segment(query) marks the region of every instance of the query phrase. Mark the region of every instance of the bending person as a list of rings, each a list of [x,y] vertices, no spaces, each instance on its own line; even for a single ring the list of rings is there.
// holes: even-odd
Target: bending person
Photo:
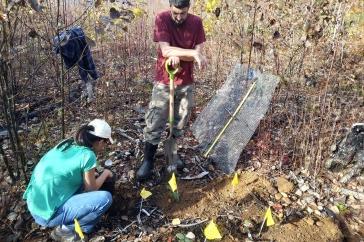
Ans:
[[[105,181],[107,179],[112,177],[112,171],[105,169],[101,175],[96,178],[95,168],[97,164],[96,159],[96,153],[102,152],[109,143],[112,143],[111,132],[111,128],[108,123],[100,119],[95,119],[87,125],[81,127],[76,134],[76,140],[72,139],[68,139],[61,142],[44,155],[34,169],[30,182],[23,196],[27,203],[28,208],[36,223],[42,226],[49,227],[56,227],[51,233],[52,240],[61,241],[76,241],[78,238],[74,231],[74,219],[77,219],[84,233],[90,233],[100,218],[107,210],[110,206],[112,202],[112,195],[106,191],[98,191]]]

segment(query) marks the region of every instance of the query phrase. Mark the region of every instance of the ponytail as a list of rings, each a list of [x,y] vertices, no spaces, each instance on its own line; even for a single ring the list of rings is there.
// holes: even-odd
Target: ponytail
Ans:
[[[85,125],[80,127],[76,134],[76,140],[75,140],[78,145],[83,146],[90,148],[92,148],[93,143],[97,141],[104,139],[99,137],[98,137],[88,132],[90,131],[94,131],[94,127],[90,125]]]
[[[90,125],[85,125],[80,127],[76,134],[76,144],[80,145],[81,146],[85,146],[92,149],[92,145],[97,141],[105,139],[103,138],[99,137],[90,133],[90,131],[95,131],[95,130],[94,126]]]

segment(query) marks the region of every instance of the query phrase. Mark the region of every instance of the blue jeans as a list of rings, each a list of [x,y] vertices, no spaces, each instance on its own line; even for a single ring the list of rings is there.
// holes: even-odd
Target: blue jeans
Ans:
[[[92,232],[93,228],[100,219],[102,215],[106,212],[111,205],[112,201],[112,196],[109,192],[105,191],[94,191],[92,192],[86,192],[74,195],[69,199],[60,207],[57,210],[53,216],[48,220],[43,219],[43,218],[33,214],[32,215],[36,222],[42,226],[49,227],[54,227],[59,225],[63,225],[73,230],[74,228],[74,219],[77,219],[81,227],[83,232],[88,233]]]

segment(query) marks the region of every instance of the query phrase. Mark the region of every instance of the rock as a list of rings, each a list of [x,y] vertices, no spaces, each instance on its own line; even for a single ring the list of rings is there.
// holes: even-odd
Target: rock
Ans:
[[[32,222],[31,225],[31,229],[35,230],[40,228],[40,225],[36,224],[38,223]]]
[[[168,230],[168,229],[164,227],[160,227],[159,230],[160,234],[161,232],[162,234],[167,232]]]
[[[345,183],[349,182],[352,178],[356,176],[360,176],[364,168],[364,152],[362,148],[363,147],[364,133],[364,123],[354,123],[351,128],[340,140],[336,142],[337,146],[335,150],[331,155],[328,160],[325,161],[325,167],[328,169],[338,171],[338,169],[346,169],[345,174],[340,180],[341,183]]]
[[[105,161],[104,165],[107,167],[111,167],[113,163],[111,159],[109,159]]]
[[[134,170],[130,170],[128,173],[129,180],[133,180],[135,177],[135,171]]]
[[[308,204],[309,207],[314,210],[318,210],[318,205],[317,207],[316,203],[312,202]]]
[[[301,197],[303,193],[302,192],[300,189],[296,189],[298,190],[294,193],[298,196]]]
[[[193,241],[194,241],[196,237],[194,233],[190,231],[186,234],[186,236],[185,237]]]
[[[315,222],[314,221],[311,217],[308,217],[305,221],[306,223],[310,225],[314,225]]]
[[[305,176],[307,177],[309,174],[309,173],[308,169],[304,168],[303,167],[300,173]]]
[[[314,190],[309,189],[307,192],[312,195],[319,199],[321,198],[320,194],[316,192],[312,191]]]
[[[288,205],[291,204],[291,200],[287,197],[283,197],[282,200],[282,202]]]
[[[14,226],[15,231],[16,230],[19,230],[22,226],[24,222],[23,218],[21,217],[23,216],[18,216],[18,218]]]
[[[306,196],[305,196],[301,199],[307,204],[309,204],[315,202],[315,200],[314,196],[310,195]]]
[[[102,173],[104,170],[105,169],[101,166],[97,166],[96,169],[98,173]]]
[[[285,178],[283,177],[279,177],[276,179],[278,191],[282,193],[282,192],[285,193],[289,193],[293,190],[294,186],[294,185]]]
[[[253,166],[255,169],[260,169],[262,165],[261,166],[261,162],[257,161],[254,161]]]
[[[270,194],[274,194],[278,193],[278,190],[275,188],[271,186],[271,187],[268,188],[269,195]]]
[[[12,186],[13,182],[10,176],[7,176],[5,179],[5,180],[10,186],[11,184]]]
[[[215,170],[214,166],[211,164],[208,165],[208,170],[212,172]]]
[[[281,192],[281,195],[284,197],[288,197],[287,193]]]
[[[18,215],[17,213],[13,212],[12,212],[8,214],[7,219],[12,222],[15,220],[16,220],[16,219]]]
[[[339,214],[340,212],[337,206],[334,205],[330,207],[330,210],[334,212],[335,214]]]
[[[323,222],[319,221],[317,221],[316,224],[318,227],[322,227],[323,226]]]
[[[103,236],[98,236],[94,237],[88,240],[90,242],[104,242],[105,241],[105,237]]]
[[[310,189],[308,188],[310,188],[308,184],[303,184],[298,188],[303,192],[304,192],[308,190]]]
[[[318,210],[314,210],[314,214],[318,216],[321,216],[322,215],[320,211]]]
[[[23,204],[19,203],[18,203],[13,210],[15,211],[13,212],[20,213],[23,209]]]
[[[306,209],[309,214],[313,213],[313,210],[309,207],[306,208]]]
[[[274,195],[276,200],[279,200],[283,197],[281,193],[277,193]]]
[[[354,196],[352,195],[350,195],[347,200],[347,204],[351,205],[349,204],[355,204],[356,202],[356,200]]]

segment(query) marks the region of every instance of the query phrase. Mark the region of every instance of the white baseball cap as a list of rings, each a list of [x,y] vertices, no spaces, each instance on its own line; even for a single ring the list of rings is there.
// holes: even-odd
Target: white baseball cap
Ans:
[[[109,139],[109,140],[112,144],[114,143],[112,138],[111,137],[111,128],[109,124],[104,120],[100,119],[94,119],[87,125],[89,125],[94,127],[94,131],[89,131],[89,133],[101,138]]]

